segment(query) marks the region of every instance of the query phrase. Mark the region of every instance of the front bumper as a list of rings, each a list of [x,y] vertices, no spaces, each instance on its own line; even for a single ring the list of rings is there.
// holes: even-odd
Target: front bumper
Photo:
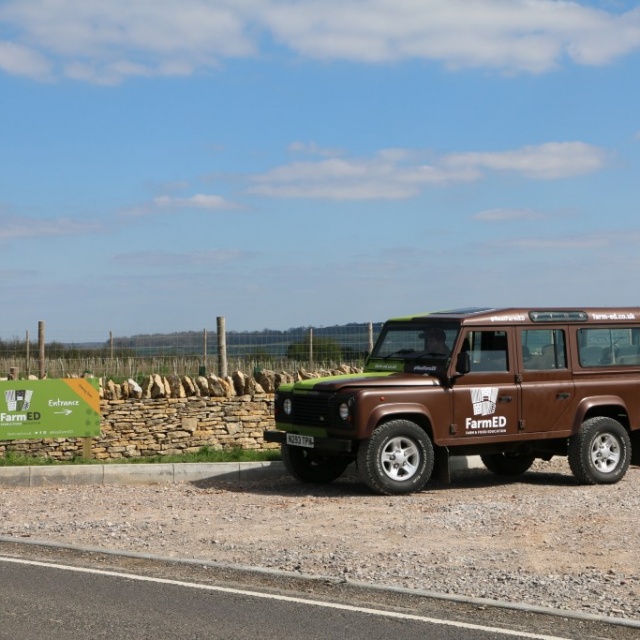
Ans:
[[[346,439],[332,438],[326,438],[314,436],[314,450],[323,452],[352,453],[354,450],[354,441]],[[264,432],[264,440],[267,442],[286,443],[286,432],[278,430],[268,430]]]

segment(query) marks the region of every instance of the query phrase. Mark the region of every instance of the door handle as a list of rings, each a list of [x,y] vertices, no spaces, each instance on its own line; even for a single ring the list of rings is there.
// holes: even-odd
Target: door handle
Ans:
[[[557,394],[556,398],[560,400],[564,400],[569,398],[570,397],[570,393],[566,392],[561,392]]]
[[[508,403],[512,401],[512,396],[500,396],[497,400],[501,403]]]

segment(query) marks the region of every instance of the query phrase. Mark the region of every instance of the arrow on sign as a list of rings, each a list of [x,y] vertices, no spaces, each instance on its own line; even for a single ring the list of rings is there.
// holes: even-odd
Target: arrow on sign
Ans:
[[[68,409],[64,409],[66,410],[54,412],[55,414],[70,415],[72,412],[72,410]]]

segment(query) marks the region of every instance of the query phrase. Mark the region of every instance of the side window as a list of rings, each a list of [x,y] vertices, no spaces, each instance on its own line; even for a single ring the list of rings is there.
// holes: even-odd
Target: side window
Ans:
[[[535,330],[524,330],[521,334],[521,345],[523,361],[524,371],[543,370],[566,369],[566,361],[565,334],[563,330],[553,329],[537,329]]]
[[[509,366],[507,344],[507,335],[505,331],[472,331],[467,334],[465,342],[468,343],[471,365],[471,372],[485,372],[508,371]]]
[[[579,359],[581,367],[618,366],[623,366],[627,365],[636,366],[640,364],[640,327],[616,327],[614,328],[581,329],[577,331]]]

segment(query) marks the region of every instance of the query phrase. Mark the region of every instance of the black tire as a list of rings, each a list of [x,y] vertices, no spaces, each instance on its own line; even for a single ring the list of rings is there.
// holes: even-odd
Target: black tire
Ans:
[[[318,484],[329,484],[341,476],[350,462],[348,459],[321,455],[311,449],[283,444],[281,446],[281,456],[285,467],[289,474],[300,482]]]
[[[481,459],[486,468],[493,473],[500,476],[518,476],[526,472],[532,465],[535,460],[535,455],[509,452],[481,455]]]
[[[384,495],[399,495],[420,491],[431,477],[434,465],[434,452],[432,443],[426,432],[413,422],[406,420],[395,420],[386,423],[377,428],[369,439],[361,443],[358,453],[358,470],[363,481],[375,492]]]
[[[568,459],[571,470],[578,481],[583,484],[614,484],[624,477],[629,466],[631,449],[630,437],[624,427],[614,419],[605,417],[595,417],[585,421],[578,432],[569,438]]]

